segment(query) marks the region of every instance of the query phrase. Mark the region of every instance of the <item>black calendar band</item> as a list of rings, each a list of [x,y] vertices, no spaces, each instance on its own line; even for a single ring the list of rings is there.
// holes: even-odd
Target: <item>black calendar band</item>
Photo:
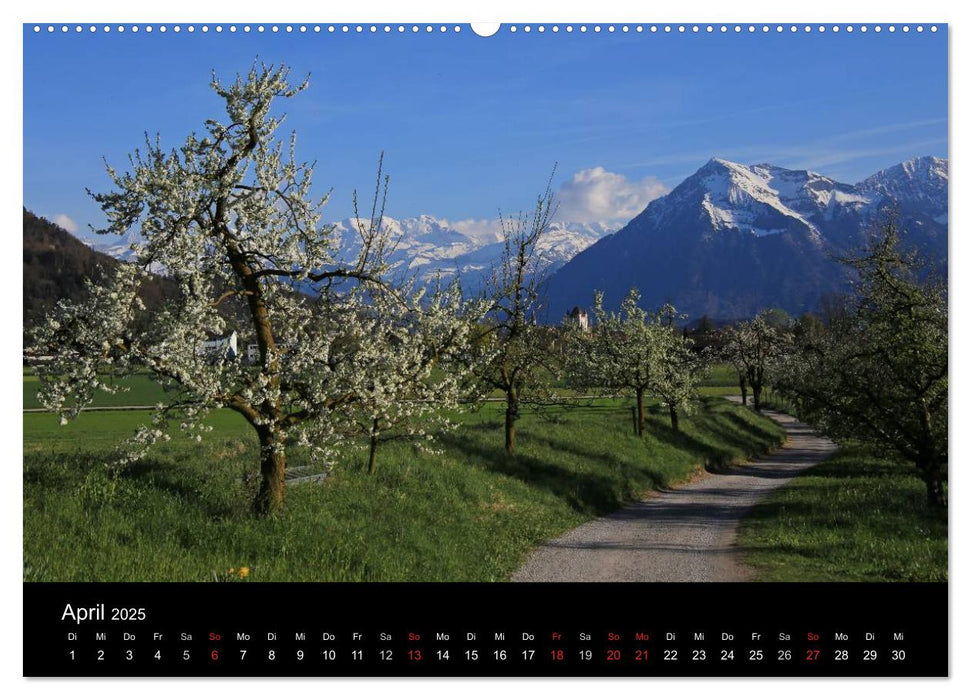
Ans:
[[[692,676],[757,677],[947,676],[948,672],[948,605],[946,584],[414,584],[280,584],[232,583],[194,584],[24,583],[24,675],[29,676],[299,676],[315,677],[407,676]]]

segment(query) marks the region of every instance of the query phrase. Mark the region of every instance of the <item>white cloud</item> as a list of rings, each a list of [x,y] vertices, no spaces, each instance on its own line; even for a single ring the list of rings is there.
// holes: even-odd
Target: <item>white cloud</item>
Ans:
[[[73,234],[77,232],[79,227],[77,223],[71,218],[65,214],[59,213],[54,217],[53,222],[63,229]]]
[[[602,166],[577,171],[560,189],[557,197],[559,206],[556,217],[559,220],[582,223],[610,221],[628,221],[641,212],[649,202],[667,193],[669,189],[655,177],[649,176],[639,181],[631,181],[624,175],[607,171]]]

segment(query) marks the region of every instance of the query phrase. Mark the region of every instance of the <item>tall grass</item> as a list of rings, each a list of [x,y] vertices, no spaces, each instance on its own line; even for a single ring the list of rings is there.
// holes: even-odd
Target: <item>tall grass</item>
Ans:
[[[755,508],[742,525],[739,543],[762,580],[775,581],[947,581],[947,517],[927,509],[925,488],[911,464],[879,456],[859,445],[848,444]]]
[[[627,402],[606,400],[526,412],[519,424],[518,455],[505,455],[499,404],[463,416],[461,426],[438,443],[440,454],[424,453],[404,444],[381,446],[377,475],[366,475],[364,452],[347,451],[325,482],[292,485],[284,514],[264,521],[250,517],[248,506],[256,485],[257,445],[246,427],[233,413],[217,412],[212,439],[200,444],[174,439],[112,481],[102,467],[114,443],[147,417],[143,412],[84,413],[76,423],[61,429],[51,414],[24,415],[24,577],[30,581],[204,581],[244,565],[250,567],[250,581],[506,581],[534,546],[591,518],[611,511],[649,491],[688,479],[705,464],[738,460],[781,443],[784,434],[773,422],[717,398],[706,398],[684,422],[682,434],[671,433],[665,413],[656,405],[645,438],[634,437]],[[291,465],[301,464],[299,451],[291,457]]]

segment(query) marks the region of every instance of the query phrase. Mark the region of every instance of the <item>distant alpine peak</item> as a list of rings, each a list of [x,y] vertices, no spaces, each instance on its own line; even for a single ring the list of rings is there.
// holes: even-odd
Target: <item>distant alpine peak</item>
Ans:
[[[918,206],[933,216],[938,223],[946,223],[947,219],[948,191],[949,187],[948,159],[930,156],[924,156],[908,160],[880,171],[860,182],[857,186],[859,190],[876,200],[885,199],[893,200],[898,206],[907,207]]]
[[[936,181],[945,183],[949,180],[947,159],[931,156],[923,156],[913,158],[882,170],[867,178],[858,185],[862,188],[873,188],[882,183],[887,183],[893,181],[901,182],[919,180],[926,182],[932,182]]]
[[[845,185],[810,170],[792,170],[770,164],[744,165],[721,158],[713,158],[672,193],[671,203],[683,208],[686,200],[699,202],[715,230],[733,229],[758,236],[776,234],[790,229],[794,225],[807,230],[813,238],[818,237],[820,219],[830,219],[840,208],[863,206],[868,200],[851,185]],[[665,206],[663,199],[654,204],[658,210]]]

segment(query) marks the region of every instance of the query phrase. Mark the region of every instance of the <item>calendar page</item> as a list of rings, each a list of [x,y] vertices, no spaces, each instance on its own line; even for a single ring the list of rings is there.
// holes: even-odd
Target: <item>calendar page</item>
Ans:
[[[23,676],[178,677],[939,677],[948,675],[948,25],[944,23],[197,23],[29,23],[23,24]]]

